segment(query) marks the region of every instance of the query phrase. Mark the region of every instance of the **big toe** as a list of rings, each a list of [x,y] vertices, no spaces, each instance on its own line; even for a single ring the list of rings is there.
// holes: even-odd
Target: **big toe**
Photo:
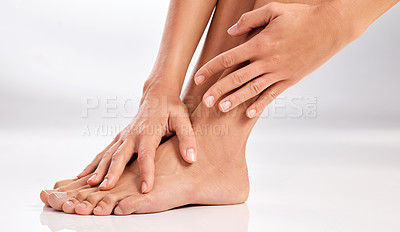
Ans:
[[[48,202],[48,198],[50,194],[56,191],[57,190],[42,190],[40,194],[40,198],[42,201],[46,206],[50,206]]]

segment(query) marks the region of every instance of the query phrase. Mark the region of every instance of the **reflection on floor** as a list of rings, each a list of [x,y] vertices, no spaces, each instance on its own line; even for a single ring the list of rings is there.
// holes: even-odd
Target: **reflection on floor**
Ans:
[[[154,214],[133,215],[127,216],[108,216],[104,217],[90,216],[66,215],[60,212],[56,212],[50,208],[45,207],[40,216],[41,224],[46,226],[52,231],[67,230],[81,232],[106,231],[110,232],[131,231],[155,232],[162,231],[169,232],[182,231],[201,232],[210,231],[210,227],[214,231],[246,232],[248,227],[249,213],[247,204],[241,204],[230,206],[201,206],[185,207]]]
[[[82,137],[62,132],[41,134],[29,131],[0,133],[0,147],[4,158],[0,164],[0,173],[2,180],[0,195],[2,201],[1,222],[1,231],[140,231],[183,231],[237,231],[322,232],[396,232],[400,231],[400,131],[392,130],[363,130],[359,131],[341,130],[322,131],[300,130],[296,132],[271,132],[252,135],[247,148],[247,155],[251,185],[250,197],[246,204],[227,206],[200,206],[184,207],[156,214],[105,217],[68,215],[43,206],[39,199],[39,193],[42,188],[51,188],[53,183],[57,180],[73,177],[110,138],[98,137]]]

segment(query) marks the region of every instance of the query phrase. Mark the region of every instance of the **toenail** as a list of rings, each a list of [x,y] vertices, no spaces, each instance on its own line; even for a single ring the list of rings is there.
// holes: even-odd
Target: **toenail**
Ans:
[[[221,103],[220,106],[222,110],[222,111],[226,112],[231,106],[231,102],[229,101],[225,101]]]
[[[68,197],[66,192],[55,192],[54,195],[59,199],[63,199]]]
[[[193,162],[196,161],[195,152],[195,150],[191,148],[189,149],[188,149],[186,153],[187,159]]]
[[[86,204],[85,203],[81,203],[76,206],[79,207],[77,206],[84,208],[86,207]]]
[[[95,180],[95,179],[97,175],[98,174],[93,174],[88,180],[88,181],[92,181]]]
[[[123,213],[120,207],[118,206],[114,209],[114,213],[117,214],[123,214]]]
[[[102,207],[100,206],[98,206],[93,209],[96,211],[102,211]]]
[[[49,195],[54,192],[56,191],[54,190],[43,190],[43,192],[44,192],[48,195]]]
[[[205,103],[207,107],[211,107],[214,103],[214,99],[215,100],[214,96],[209,96],[205,99]]]
[[[73,206],[73,202],[71,201],[67,201],[66,203],[67,205],[72,207]]]
[[[102,183],[101,182],[100,187],[105,187],[107,185],[108,179],[104,179]]]

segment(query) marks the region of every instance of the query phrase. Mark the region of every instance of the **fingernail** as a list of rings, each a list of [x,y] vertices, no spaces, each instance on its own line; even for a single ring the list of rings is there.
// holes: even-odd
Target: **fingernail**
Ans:
[[[215,99],[213,96],[209,96],[205,99],[205,103],[207,107],[211,107],[214,103]]]
[[[231,106],[231,102],[229,101],[225,101],[221,103],[220,106],[223,112],[226,112]]]
[[[186,153],[187,159],[193,162],[196,161],[196,157],[195,150],[191,148],[189,149],[187,149]]]
[[[143,181],[142,183],[141,190],[142,188],[142,193],[146,193],[145,192],[147,189],[147,185],[145,181]]]
[[[195,76],[194,82],[195,80],[196,85],[198,85],[204,82],[205,78],[205,76],[204,75],[200,75],[196,77]]]
[[[229,28],[227,32],[230,34],[235,34],[237,31],[237,24],[235,24]]]
[[[96,206],[94,209],[94,210],[99,211],[103,210],[102,209],[102,207],[100,206]]]
[[[100,187],[105,187],[107,185],[108,181],[108,179],[104,179],[100,185]]]
[[[96,179],[97,174],[93,174],[88,180],[88,181],[92,181]]]
[[[54,195],[59,199],[63,199],[68,197],[66,192],[55,192]]]
[[[85,208],[86,206],[86,204],[85,203],[81,203],[76,206],[79,207]]]
[[[66,204],[72,207],[73,206],[73,202],[72,201],[68,201],[64,203],[66,203]]]
[[[114,214],[123,214],[123,213],[120,207],[118,205],[114,210]]]
[[[249,111],[248,114],[249,118],[253,118],[255,116],[256,112],[256,111],[257,110],[253,109]]]

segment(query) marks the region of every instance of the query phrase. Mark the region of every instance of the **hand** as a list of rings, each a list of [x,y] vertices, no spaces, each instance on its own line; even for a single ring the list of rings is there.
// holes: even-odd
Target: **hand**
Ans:
[[[138,113],[127,127],[121,131],[107,147],[95,157],[93,161],[78,176],[78,178],[82,177],[94,172],[87,183],[93,186],[98,184],[102,181],[100,185],[100,190],[108,190],[115,186],[125,167],[135,153],[139,153],[137,161],[139,165],[141,180],[141,189],[142,193],[147,193],[152,190],[154,179],[154,160],[156,148],[158,147],[162,138],[170,136],[175,132],[179,141],[179,147],[181,155],[186,162],[191,163],[196,162],[196,143],[190,119],[186,107],[177,94],[172,91],[168,91],[166,87],[160,88],[144,87],[145,96],[142,99]]]
[[[238,22],[227,31],[232,36],[240,36],[260,27],[264,27],[259,33],[245,43],[219,55],[200,68],[194,77],[197,84],[203,83],[214,74],[233,66],[247,62],[245,66],[220,80],[210,87],[203,97],[203,103],[208,107],[212,107],[218,99],[229,92],[231,92],[219,102],[220,111],[227,112],[255,96],[259,96],[257,100],[247,108],[246,115],[250,118],[262,113],[265,107],[273,101],[278,95],[326,62],[335,54],[354,39],[356,35],[353,31],[349,22],[345,21],[335,8],[324,4],[316,5],[271,3],[242,15]]]

